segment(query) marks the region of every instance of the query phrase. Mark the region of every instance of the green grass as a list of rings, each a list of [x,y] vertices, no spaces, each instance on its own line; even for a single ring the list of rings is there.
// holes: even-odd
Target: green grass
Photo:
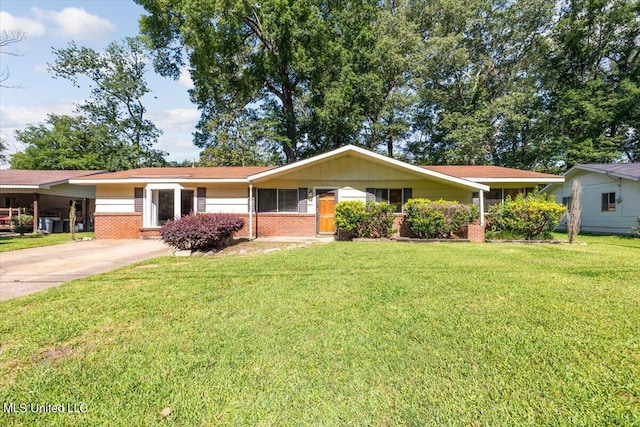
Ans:
[[[37,247],[41,247],[55,245],[72,241],[70,233],[57,233],[48,235],[38,234],[27,234],[23,236],[6,236],[0,237],[0,253],[10,251]],[[75,234],[75,238],[91,237],[95,236],[93,232],[80,232]]]
[[[0,401],[17,403],[86,403],[86,414],[0,413],[0,426],[96,425],[133,426],[163,425],[325,425],[417,426],[430,425],[490,426],[509,425],[640,425],[640,239],[585,237],[586,245],[354,243],[340,242],[260,255],[195,258],[160,258],[0,304]],[[166,406],[174,411],[164,421],[159,413]]]

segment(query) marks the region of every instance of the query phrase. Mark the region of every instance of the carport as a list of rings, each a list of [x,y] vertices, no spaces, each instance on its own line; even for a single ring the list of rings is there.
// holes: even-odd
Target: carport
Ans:
[[[57,232],[70,231],[69,213],[72,202],[76,204],[76,223],[85,230],[90,230],[93,226],[93,216],[95,209],[95,187],[69,184],[69,179],[97,174],[105,171],[67,170],[0,170],[0,220],[5,225],[14,215],[25,214],[32,215],[34,219],[34,233],[41,229],[45,229],[50,232]]]

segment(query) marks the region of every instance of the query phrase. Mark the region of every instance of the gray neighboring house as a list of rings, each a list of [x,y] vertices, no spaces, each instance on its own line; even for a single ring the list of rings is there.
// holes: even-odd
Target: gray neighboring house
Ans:
[[[576,165],[565,173],[565,182],[552,184],[544,188],[543,192],[553,194],[558,202],[566,205],[570,204],[572,184],[576,180],[580,180],[582,187],[581,203],[582,207],[581,220],[581,231],[590,233],[603,234],[629,234],[631,226],[638,226],[637,218],[640,214],[640,163],[629,163],[625,164],[590,164]],[[566,218],[557,228],[566,230]]]
[[[69,212],[72,201],[76,201],[76,224],[82,224],[83,229],[90,229],[93,225],[93,216],[95,209],[95,186],[82,186],[68,183],[70,179],[79,178],[101,173],[105,171],[77,170],[0,170],[0,229],[9,229],[10,218],[17,214],[25,213],[34,216],[34,233],[39,229],[45,229],[50,232],[69,232]]]

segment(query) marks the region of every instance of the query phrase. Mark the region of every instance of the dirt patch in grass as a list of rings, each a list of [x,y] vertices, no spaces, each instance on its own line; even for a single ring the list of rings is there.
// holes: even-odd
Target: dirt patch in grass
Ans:
[[[68,346],[64,346],[62,347],[58,347],[43,353],[33,361],[38,363],[47,362],[54,362],[62,358],[73,355],[78,350]]]
[[[280,251],[284,250],[288,250],[306,248],[312,245],[323,244],[326,242],[315,242],[311,241],[303,242],[290,242],[268,241],[254,241],[240,240],[234,242],[232,245],[218,252],[216,255],[220,256],[237,255],[241,256],[246,255],[267,253]]]

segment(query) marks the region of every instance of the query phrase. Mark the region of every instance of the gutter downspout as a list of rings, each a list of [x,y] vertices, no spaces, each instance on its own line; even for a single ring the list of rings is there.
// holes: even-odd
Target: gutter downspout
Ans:
[[[253,187],[251,183],[250,182],[249,189],[249,240],[253,240]]]

